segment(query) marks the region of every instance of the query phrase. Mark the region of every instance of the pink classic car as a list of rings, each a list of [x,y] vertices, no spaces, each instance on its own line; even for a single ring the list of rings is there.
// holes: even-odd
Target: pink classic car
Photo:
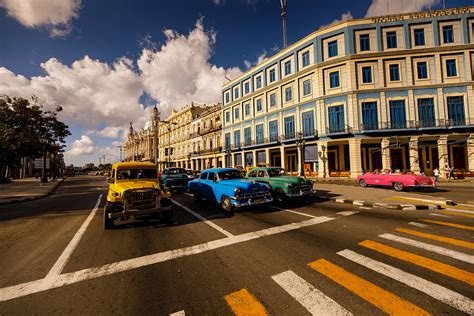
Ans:
[[[416,189],[429,188],[436,189],[436,183],[434,179],[426,176],[421,175],[409,174],[395,174],[391,173],[387,174],[379,173],[369,173],[359,176],[358,177],[358,182],[361,187],[365,187],[370,185],[379,186],[388,186],[392,187],[397,191],[401,191],[408,187]]]

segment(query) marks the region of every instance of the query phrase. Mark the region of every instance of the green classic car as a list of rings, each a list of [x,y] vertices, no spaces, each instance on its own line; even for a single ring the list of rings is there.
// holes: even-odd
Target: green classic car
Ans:
[[[286,199],[309,199],[312,193],[313,182],[302,177],[296,176],[288,176],[286,172],[283,168],[275,167],[257,167],[259,168],[254,168],[249,171],[246,176],[248,179],[266,183],[271,186],[274,195],[274,199],[278,201],[283,201]]]

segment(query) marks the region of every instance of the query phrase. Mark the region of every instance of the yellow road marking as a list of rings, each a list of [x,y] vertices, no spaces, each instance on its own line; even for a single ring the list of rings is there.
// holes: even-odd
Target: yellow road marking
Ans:
[[[473,211],[474,210],[474,206],[471,206],[463,204],[462,205],[458,205],[450,206],[450,208],[462,209],[469,210]]]
[[[384,199],[386,200],[399,201],[418,202],[425,204],[436,205],[446,205],[444,201],[440,200],[436,200],[424,199],[407,197],[395,196],[391,196],[393,197],[388,197]]]
[[[232,293],[224,297],[227,303],[233,311],[235,315],[241,316],[248,315],[256,315],[254,316],[263,315],[269,315],[264,307],[247,289],[244,288],[240,290]]]
[[[395,230],[397,231],[416,236],[430,239],[446,243],[451,244],[462,247],[472,249],[474,249],[474,243],[460,240],[452,238],[435,235],[430,234],[416,231],[414,230],[402,228],[396,228]]]
[[[389,314],[394,315],[430,315],[427,311],[401,298],[394,294],[379,287],[374,284],[363,279],[332,263],[324,259],[321,259],[308,264],[310,267],[334,281],[374,305]]]
[[[474,287],[474,273],[457,268],[443,263],[438,261],[434,260],[408,252],[401,250],[388,246],[370,240],[366,240],[358,244],[360,245],[387,255],[428,269],[450,277],[466,283]]]
[[[436,212],[444,214],[451,215],[467,217],[474,218],[474,214],[462,213],[458,212],[448,211],[443,210],[441,211],[436,211]]]
[[[464,229],[470,230],[474,230],[474,226],[471,226],[459,224],[448,222],[439,221],[431,220],[426,220],[422,219],[421,221],[437,224],[447,226]]]

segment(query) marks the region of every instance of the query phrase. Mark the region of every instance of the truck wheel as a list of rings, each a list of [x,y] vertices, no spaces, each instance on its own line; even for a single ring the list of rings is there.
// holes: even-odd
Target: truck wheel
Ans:
[[[367,187],[367,184],[365,179],[361,179],[359,182],[359,185],[362,187]]]
[[[233,211],[233,206],[229,197],[225,195],[221,198],[221,206],[224,211],[229,212],[229,213]]]
[[[393,188],[397,191],[401,191],[405,188],[404,187],[403,183],[399,182],[395,182],[393,185]]]
[[[110,219],[108,216],[109,212],[110,214],[111,205],[107,203],[104,207],[103,216],[103,226],[105,230],[111,229],[114,228],[114,219]]]

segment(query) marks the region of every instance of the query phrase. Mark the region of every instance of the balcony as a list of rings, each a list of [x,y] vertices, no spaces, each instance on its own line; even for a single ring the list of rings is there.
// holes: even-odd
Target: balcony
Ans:
[[[294,132],[289,132],[291,133],[287,133],[280,135],[280,140],[281,142],[290,141],[296,139],[296,133]]]
[[[352,127],[348,125],[336,125],[332,126],[327,126],[326,129],[326,134],[329,135],[334,135],[351,134],[353,131]]]
[[[313,129],[309,130],[303,130],[302,133],[304,138],[307,138],[318,137],[318,133],[319,134],[317,130]]]
[[[219,124],[212,125],[208,127],[204,128],[198,130],[198,134],[202,136],[203,135],[222,129],[222,124],[219,123]]]
[[[406,130],[435,129],[447,129],[468,127],[472,127],[474,125],[471,123],[466,123],[466,120],[435,119],[433,120],[428,120],[416,121],[412,120],[402,121],[380,122],[370,123],[361,123],[359,127],[359,131],[363,133],[379,132],[383,131],[392,130]]]

